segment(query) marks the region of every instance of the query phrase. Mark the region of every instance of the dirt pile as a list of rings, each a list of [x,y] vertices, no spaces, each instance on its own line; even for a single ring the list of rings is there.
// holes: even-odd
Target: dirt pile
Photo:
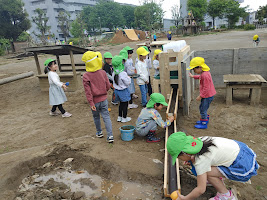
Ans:
[[[110,43],[115,44],[119,44],[128,42],[132,42],[132,40],[131,40],[124,34],[123,33],[121,29],[120,31],[118,31],[110,41]],[[140,40],[145,40],[145,33],[144,31],[136,30],[135,31],[135,32],[138,36],[138,32],[140,35]]]

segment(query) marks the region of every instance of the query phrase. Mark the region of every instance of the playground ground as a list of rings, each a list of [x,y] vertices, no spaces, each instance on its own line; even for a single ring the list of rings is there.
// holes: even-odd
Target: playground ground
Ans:
[[[116,122],[118,107],[110,104],[111,112],[110,111],[115,140],[113,145],[106,143],[104,138],[100,139],[95,137],[95,129],[91,112],[86,100],[83,88],[75,92],[67,92],[68,102],[64,103],[64,108],[74,115],[70,118],[54,117],[49,116],[48,92],[40,92],[38,80],[35,76],[0,86],[0,131],[0,199],[10,200],[19,197],[23,199],[119,199],[162,199],[164,146],[164,139],[159,143],[147,144],[144,138],[136,136],[132,142],[125,142],[120,139],[119,127],[124,124]],[[225,106],[224,88],[217,88],[217,94],[209,109],[210,119],[209,127],[206,131],[193,129],[195,121],[199,119],[198,106],[199,102],[193,101],[191,106],[190,115],[186,117],[180,115],[178,121],[178,129],[196,137],[205,135],[226,137],[245,142],[256,152],[258,161],[260,165],[259,175],[251,179],[252,185],[233,182],[226,182],[229,187],[235,186],[238,193],[238,199],[244,200],[253,199],[258,200],[267,198],[267,173],[266,169],[267,161],[266,153],[267,115],[267,90],[263,88],[260,106],[249,106],[248,91],[239,91],[235,92],[232,106]],[[261,41],[260,46],[267,46],[267,30],[262,29],[255,31],[237,31],[183,38],[174,38],[174,40],[185,39],[190,46],[192,50],[221,49],[248,47],[252,47],[252,36],[256,33],[260,35]],[[85,170],[92,175],[99,175],[98,179],[86,176],[74,181],[79,183],[83,186],[93,188],[94,197],[86,198],[84,193],[74,193],[68,190],[66,179],[62,185],[50,179],[43,187],[35,178],[44,174],[66,173],[79,175],[86,174]],[[33,58],[26,58],[22,60],[8,59],[3,56],[0,60],[0,78],[6,77],[29,71],[37,72]],[[96,49],[102,52],[109,51],[115,56],[124,46],[128,45],[137,49],[135,42],[111,46],[100,46]],[[185,194],[192,189],[195,181],[189,180],[190,176],[182,174],[182,193]],[[132,121],[128,124],[134,125],[141,108],[129,110],[128,116],[132,117]],[[210,190],[207,194],[198,199],[206,199],[214,194],[214,190]],[[164,137],[165,130],[159,128],[158,133],[160,137]],[[49,56],[40,56],[40,63],[43,63]],[[69,57],[63,56],[63,62],[69,62]],[[64,162],[67,158],[74,158],[70,163]],[[139,105],[141,101],[139,97],[134,102]],[[74,60],[80,60],[81,55],[77,55]],[[140,97],[140,92],[137,86],[136,92]],[[27,187],[33,187],[32,191]],[[150,74],[154,74],[153,69]],[[34,184],[38,186],[34,188]]]

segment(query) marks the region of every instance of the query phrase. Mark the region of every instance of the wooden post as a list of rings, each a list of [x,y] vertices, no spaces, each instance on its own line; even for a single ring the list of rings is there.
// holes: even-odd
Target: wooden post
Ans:
[[[77,76],[75,66],[73,52],[74,51],[70,50],[70,56],[72,68],[74,79],[76,83],[77,80]]]
[[[56,55],[58,65],[59,69],[60,73],[61,71],[61,65],[59,55]]]
[[[166,53],[161,53],[160,55],[159,53],[160,70],[160,81],[161,93],[167,100],[167,94],[169,94],[171,90],[170,83],[170,73],[168,67],[169,69],[169,65],[168,54]]]
[[[41,73],[42,75],[40,66],[37,53],[34,53],[35,62],[37,67],[37,69],[39,76]]]
[[[261,93],[261,85],[257,88],[252,88],[251,97],[250,105],[258,105],[260,101]]]
[[[231,86],[227,84],[226,87],[226,104],[228,105],[232,105],[232,87]]]
[[[237,48],[236,47],[233,51],[233,74],[237,74],[238,72],[238,55],[239,49]]]

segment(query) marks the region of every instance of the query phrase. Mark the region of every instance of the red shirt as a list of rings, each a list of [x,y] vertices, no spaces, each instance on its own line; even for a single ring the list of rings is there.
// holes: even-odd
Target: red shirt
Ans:
[[[193,78],[196,79],[200,79],[200,84],[199,88],[200,92],[200,96],[203,98],[208,98],[213,96],[217,93],[216,92],[211,75],[209,71],[204,71],[200,74],[202,75],[194,75]]]
[[[86,72],[83,76],[83,83],[86,97],[91,107],[95,105],[96,103],[101,102],[107,99],[107,92],[110,88],[110,83],[104,70],[97,70],[99,71],[91,72]]]

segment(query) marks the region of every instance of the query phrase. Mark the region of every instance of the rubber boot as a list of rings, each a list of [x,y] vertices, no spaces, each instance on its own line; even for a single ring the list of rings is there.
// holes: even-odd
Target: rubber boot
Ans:
[[[210,115],[207,115],[208,122],[207,125],[209,122]],[[197,124],[201,124],[201,121],[200,120],[195,123]]]
[[[160,142],[160,138],[155,137],[155,131],[151,132],[150,130],[149,133],[147,135],[147,140],[145,140],[149,143]]]
[[[200,129],[207,129],[208,119],[200,119],[201,123],[202,124],[198,124],[194,126],[195,128]]]

